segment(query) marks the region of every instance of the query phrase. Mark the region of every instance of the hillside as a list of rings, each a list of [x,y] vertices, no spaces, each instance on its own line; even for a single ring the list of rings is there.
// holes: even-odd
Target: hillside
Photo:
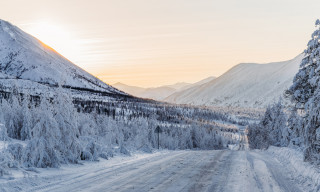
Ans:
[[[152,99],[160,101],[177,91],[176,89],[168,86],[164,86],[152,88],[145,88],[134,86],[127,85],[122,83],[115,83],[117,84],[113,84],[112,86],[129,94],[137,97],[144,98]]]
[[[198,86],[208,82],[216,77],[209,77],[202,80],[192,84],[192,83],[179,82],[171,85],[166,85],[158,87],[146,88],[144,88],[136,86],[132,86],[124,84],[119,82],[115,84],[111,85],[118,89],[137,97],[153,99],[156,100],[161,101],[168,97],[169,96],[177,92],[185,90],[195,86]]]
[[[5,21],[0,20],[0,83],[2,87],[6,87],[8,88],[13,87],[10,80],[14,80],[14,86],[23,89],[28,88],[29,90],[32,88],[39,90],[45,87],[56,87],[61,84],[64,87],[80,90],[95,91],[112,94],[122,95],[126,95],[126,94],[106,84],[87,72],[83,70],[68,60],[51,48],[32,36],[24,32],[17,27]]]
[[[245,63],[239,64],[234,67],[219,77],[207,83],[183,91],[177,92],[165,99],[165,101],[173,103],[198,105],[217,106],[249,107],[262,108],[277,100],[292,83],[293,78],[299,69],[299,65],[303,57],[302,54],[289,61],[277,62],[265,64]]]

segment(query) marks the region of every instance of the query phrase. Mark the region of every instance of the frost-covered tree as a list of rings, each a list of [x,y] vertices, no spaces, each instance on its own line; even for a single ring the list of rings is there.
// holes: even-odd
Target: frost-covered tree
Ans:
[[[319,86],[320,74],[320,20],[317,20],[315,24],[316,25],[316,29],[313,33],[307,47],[305,51],[305,56],[301,63],[299,71],[295,77],[293,83],[288,92],[296,105],[296,108],[303,110],[303,120],[299,129],[297,132],[300,138],[302,133],[305,151],[305,159],[309,161],[320,161],[320,135],[319,118],[320,104],[319,106],[320,98],[320,90]]]
[[[76,163],[79,159],[81,151],[79,140],[78,118],[78,114],[72,102],[72,98],[70,93],[64,91],[62,87],[59,87],[56,93],[56,97],[53,100],[53,117],[58,125],[58,132],[60,133],[60,137],[56,147],[60,153],[61,157],[65,163]]]
[[[7,131],[6,127],[5,126],[4,120],[3,111],[2,107],[0,105],[0,141],[4,141],[8,140]]]
[[[311,161],[314,162],[320,162],[320,109],[320,88],[318,87],[315,92],[315,96],[308,101],[307,109],[308,113],[307,114],[304,118],[304,131],[304,138],[305,156],[305,160]]]
[[[279,102],[272,105],[267,108],[263,118],[262,119],[259,124],[254,124],[248,127],[249,132],[248,135],[249,143],[251,148],[260,148],[258,149],[268,148],[269,145],[278,146],[287,146],[289,143],[289,133],[286,124],[286,115],[284,111],[282,103],[280,98]]]
[[[289,145],[293,147],[302,147],[304,142],[304,136],[303,138],[304,130],[304,126],[302,120],[303,120],[301,116],[298,113],[296,109],[293,109],[291,112],[287,122],[287,127],[289,140],[290,144]]]
[[[3,104],[4,117],[8,133],[8,136],[15,139],[21,139],[21,131],[23,124],[23,117],[24,115],[22,110],[20,98],[19,98],[18,94],[12,94],[11,98],[7,101],[4,101]]]
[[[35,126],[32,129],[32,139],[28,143],[25,150],[23,157],[24,166],[31,167],[58,167],[60,164],[60,155],[56,148],[60,138],[61,138],[61,133],[59,130],[58,124],[54,118],[53,113],[52,105],[47,97],[43,97],[40,105],[37,109],[39,114],[37,117]]]
[[[252,149],[267,149],[269,146],[269,135],[268,130],[261,126],[261,124],[259,124],[253,123],[248,126],[248,137],[249,147]]]
[[[283,106],[281,100],[279,102],[267,108],[265,115],[261,122],[262,127],[267,130],[269,135],[269,139],[268,140],[270,145],[279,146],[283,146],[287,145],[287,139],[285,138],[287,134],[286,125],[286,116],[283,110]]]
[[[307,47],[304,52],[305,56],[301,62],[299,71],[294,78],[293,85],[289,88],[288,92],[291,96],[291,98],[295,103],[297,108],[304,108],[309,99],[313,97],[315,90],[319,85],[320,69],[320,30],[320,21],[319,19],[315,21],[316,30],[311,34],[311,39],[308,43]]]
[[[23,121],[20,133],[21,139],[22,140],[27,140],[31,139],[31,130],[33,126],[32,115],[32,109],[29,108],[29,103],[30,99],[29,95],[26,94],[25,98],[23,100],[22,105]]]

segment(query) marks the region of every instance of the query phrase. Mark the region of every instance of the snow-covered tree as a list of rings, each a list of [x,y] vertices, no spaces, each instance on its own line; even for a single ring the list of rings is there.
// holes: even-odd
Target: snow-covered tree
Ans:
[[[315,27],[316,25],[316,30],[312,34],[311,39],[308,43],[307,47],[305,51],[305,56],[301,63],[299,71],[295,77],[293,83],[288,92],[296,105],[296,108],[303,110],[303,120],[299,129],[296,133],[299,133],[299,137],[301,138],[301,132],[302,134],[305,151],[305,159],[311,161],[320,161],[320,128],[319,124],[320,106],[319,104],[320,100],[320,37],[320,20],[316,20]]]
[[[18,94],[12,94],[12,95],[9,101],[7,101],[3,102],[3,109],[5,113],[4,116],[7,129],[8,133],[8,136],[15,139],[21,139],[21,131],[23,123],[23,115],[24,115],[22,110],[20,98],[19,98]]]
[[[269,145],[278,146],[287,146],[289,143],[289,133],[286,124],[287,122],[282,103],[280,98],[279,102],[272,105],[267,108],[263,118],[262,119],[259,124],[253,124],[248,128],[249,132],[248,135],[249,143],[251,148],[260,148],[258,149],[268,148]]]
[[[253,123],[248,126],[248,137],[249,147],[252,149],[267,149],[269,146],[269,133],[267,129],[260,124]]]
[[[24,166],[31,167],[58,167],[60,164],[60,155],[56,148],[57,144],[60,142],[61,134],[59,130],[58,124],[54,118],[53,113],[52,105],[47,97],[43,97],[40,106],[36,109],[38,110],[38,114],[35,126],[32,129],[32,139],[28,143],[25,150],[23,157]]]
[[[320,162],[320,109],[320,88],[318,87],[315,92],[315,96],[313,98],[309,99],[307,107],[307,114],[304,118],[304,131],[304,138],[305,156],[305,160],[311,161],[314,162]]]
[[[265,115],[261,122],[262,127],[267,130],[269,134],[269,138],[268,140],[270,145],[279,146],[283,146],[287,145],[287,139],[283,138],[287,136],[286,123],[286,116],[283,110],[283,106],[281,100],[279,102],[267,108]]]
[[[293,109],[291,112],[287,122],[288,135],[290,143],[290,146],[295,147],[302,147],[304,142],[304,136],[303,138],[304,130],[304,126],[302,120],[302,118],[298,113],[296,109]]]
[[[70,93],[64,91],[61,85],[56,92],[56,96],[53,101],[53,117],[58,125],[58,132],[60,133],[59,142],[56,147],[59,152],[61,153],[61,157],[65,163],[70,163],[68,162],[76,163],[79,159],[81,151],[79,140],[79,134],[78,123],[77,112],[72,102],[72,98]]]
[[[316,30],[311,34],[311,39],[308,43],[307,47],[304,52],[305,56],[302,61],[300,65],[300,69],[294,78],[293,85],[289,88],[288,92],[291,96],[291,98],[295,103],[297,108],[304,108],[309,99],[313,97],[315,90],[319,85],[320,69],[320,21],[319,19],[315,21]]]
[[[6,127],[5,126],[4,120],[3,111],[2,107],[0,105],[0,141],[4,141],[8,140],[7,131]]]
[[[21,137],[21,140],[27,140],[31,139],[31,130],[33,126],[32,115],[32,109],[29,108],[29,99],[30,101],[29,95],[26,94],[24,99],[23,100],[22,105],[23,121],[20,133]]]

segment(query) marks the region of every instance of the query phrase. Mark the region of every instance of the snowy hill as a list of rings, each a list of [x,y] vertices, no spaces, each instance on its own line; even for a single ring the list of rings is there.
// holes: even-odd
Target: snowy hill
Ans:
[[[182,90],[183,90],[187,87],[193,85],[191,83],[179,82],[171,85],[165,85],[165,87],[169,87],[179,91]]]
[[[116,88],[132,95],[135,96],[143,98],[147,98],[161,101],[162,100],[172,94],[177,91],[176,89],[168,86],[164,86],[152,88],[144,88],[135,86],[131,86],[121,83],[118,83],[111,85]]]
[[[177,91],[176,90],[176,89],[170,87],[162,86],[163,87],[152,88],[148,88],[139,96],[143,98],[148,98],[160,101],[167,97]]]
[[[171,85],[167,85],[158,87],[150,88],[145,88],[134,86],[130,86],[122,83],[118,83],[111,85],[118,89],[137,97],[153,99],[156,100],[161,101],[168,97],[169,96],[177,92],[185,90],[190,88],[194,86],[198,86],[208,82],[209,81],[214,79],[216,77],[209,77],[193,84],[189,83],[181,82]]]
[[[232,68],[221,76],[202,85],[193,87],[183,91],[177,92],[165,99],[165,101],[174,103],[183,104],[203,105],[212,106],[223,106],[246,107],[262,108],[276,100],[283,95],[284,90],[288,88],[292,83],[293,78],[299,69],[299,65],[303,57],[302,54],[289,61],[277,62],[265,64],[243,63]]]
[[[14,83],[23,88],[26,82],[31,83],[34,87],[43,86],[55,87],[59,84],[65,87],[77,89],[81,89],[97,91],[113,94],[127,95],[122,92],[106,84],[90,74],[78,67],[51,48],[32,36],[24,32],[17,27],[5,21],[0,20],[0,72],[1,86],[5,86],[5,83],[10,83],[9,79],[15,79]]]
[[[123,91],[132,95],[139,95],[145,91],[147,89],[140,87],[127,85],[119,82],[112,85],[112,86],[120,90],[124,90]]]
[[[206,83],[211,81],[215,79],[217,77],[211,76],[195,83],[188,85],[185,86],[181,89],[177,91],[182,91],[190,88],[193,87],[199,86]]]

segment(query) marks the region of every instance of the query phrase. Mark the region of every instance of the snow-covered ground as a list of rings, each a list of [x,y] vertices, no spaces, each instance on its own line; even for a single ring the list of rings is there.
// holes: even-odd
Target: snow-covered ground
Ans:
[[[295,182],[304,187],[305,191],[320,191],[320,171],[319,166],[313,165],[312,165],[308,162],[304,162],[303,159],[303,152],[299,150],[285,147],[276,147],[270,146],[268,150],[267,151],[271,157],[277,159],[285,168],[286,169],[290,171],[291,177],[295,178]]]
[[[102,160],[99,162],[87,162],[83,165],[65,165],[58,169],[37,169],[38,173],[29,171],[22,174],[17,174],[15,179],[11,180],[0,180],[0,191],[114,191],[251,191],[255,192],[260,191],[316,191],[319,184],[319,173],[317,169],[302,161],[301,156],[296,154],[297,152],[287,148],[278,148],[272,147],[266,151],[250,151],[218,150],[196,151],[187,150],[181,151],[159,151],[152,154],[136,153],[131,156],[118,156],[109,160]],[[290,160],[284,157],[290,155]]]

